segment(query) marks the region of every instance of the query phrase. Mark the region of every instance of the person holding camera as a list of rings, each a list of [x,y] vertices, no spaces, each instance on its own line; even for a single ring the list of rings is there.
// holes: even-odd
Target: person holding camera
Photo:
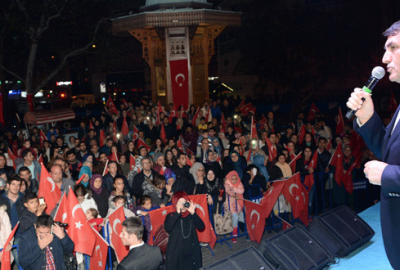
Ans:
[[[167,247],[166,260],[166,269],[172,269],[176,270],[183,269],[187,270],[191,269],[196,270],[202,268],[202,256],[196,229],[201,231],[205,229],[205,224],[195,212],[195,206],[193,202],[189,202],[189,198],[186,193],[181,191],[174,194],[172,198],[172,212],[166,216],[164,227],[169,234],[169,239]]]
[[[63,259],[64,253],[72,253],[74,248],[74,243],[65,232],[63,228],[56,224],[50,216],[46,215],[38,216],[34,225],[20,235],[20,244],[18,248],[18,254],[20,266],[25,270],[50,269],[65,270],[65,267]]]

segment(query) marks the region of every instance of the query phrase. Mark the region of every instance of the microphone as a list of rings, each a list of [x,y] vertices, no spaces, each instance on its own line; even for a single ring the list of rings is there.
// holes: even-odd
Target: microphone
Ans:
[[[385,74],[385,71],[383,67],[377,66],[372,71],[371,77],[369,79],[365,85],[362,89],[365,92],[372,94],[372,90],[375,86],[379,80],[383,78]],[[346,117],[347,119],[351,119],[355,114],[357,110],[349,110],[346,115]],[[365,99],[363,98],[362,100],[364,101]]]

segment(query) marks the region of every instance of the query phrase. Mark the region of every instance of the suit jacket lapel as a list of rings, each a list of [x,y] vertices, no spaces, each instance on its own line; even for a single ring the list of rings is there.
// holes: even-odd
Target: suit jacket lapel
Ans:
[[[382,156],[384,161],[385,159],[386,161],[387,156],[389,153],[390,147],[395,139],[397,138],[400,133],[400,119],[396,126],[395,128],[394,125],[396,121],[396,120],[399,113],[400,106],[399,106],[396,111],[391,121],[387,127],[385,136],[383,142],[383,146],[384,152]],[[394,127],[394,131],[393,128],[393,126]]]

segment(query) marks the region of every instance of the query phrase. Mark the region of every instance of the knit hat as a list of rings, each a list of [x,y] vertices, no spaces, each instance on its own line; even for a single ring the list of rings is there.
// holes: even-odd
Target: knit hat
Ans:
[[[160,152],[158,152],[154,154],[154,161],[157,162],[157,161],[160,157],[164,157],[164,155]]]

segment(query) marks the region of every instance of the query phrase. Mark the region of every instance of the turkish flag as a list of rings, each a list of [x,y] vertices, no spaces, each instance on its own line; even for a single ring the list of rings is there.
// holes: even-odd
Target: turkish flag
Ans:
[[[282,188],[282,193],[287,200],[290,204],[292,208],[293,213],[293,217],[295,218],[303,217],[304,211],[307,210],[308,204],[308,193],[302,184],[300,179],[300,175],[301,174],[297,173],[285,181],[285,185],[283,189]],[[301,218],[302,222],[306,222]]]
[[[339,112],[336,118],[337,126],[336,125],[336,130],[335,134],[342,134],[344,131],[344,122],[343,117],[340,106],[339,108]]]
[[[54,220],[59,222],[64,223],[68,222],[68,213],[69,211],[68,206],[68,201],[66,193],[65,192],[62,196],[61,201],[58,208],[56,213],[54,217]]]
[[[1,263],[1,270],[11,270],[11,263],[10,252],[12,251],[7,251],[3,250],[2,252],[3,252]],[[14,236],[16,231],[19,226],[19,221],[14,228],[11,233],[8,237],[4,245],[4,249],[9,245]],[[23,244],[22,242],[21,244]]]
[[[221,113],[221,123],[223,127],[223,130],[220,131],[225,132],[227,131],[227,125],[226,120],[223,113]]]
[[[156,125],[157,125],[161,124],[160,114],[162,112],[165,114],[164,110],[163,110],[161,105],[159,101],[158,104],[158,105],[156,109],[157,111],[157,118]]]
[[[150,237],[148,240],[149,245],[153,245],[153,243],[154,233],[162,226],[163,226],[165,221],[166,215],[172,211],[172,207],[171,205],[169,206],[163,207],[155,210],[149,211],[149,215],[151,223],[151,228]]]
[[[126,119],[126,117],[124,117],[121,129],[121,131],[125,136],[128,135],[129,131],[128,125]]]
[[[251,102],[242,107],[239,111],[240,111],[242,115],[246,116],[250,111],[252,109],[252,105]]]
[[[115,161],[115,162],[119,163],[117,154],[114,149],[111,154],[111,155],[108,156],[108,159],[111,161]]]
[[[265,139],[269,150],[268,161],[272,162],[276,157],[277,156],[277,152],[276,147],[273,147],[272,143],[270,141],[267,136],[267,138]]]
[[[105,136],[104,130],[102,129],[100,130],[99,141],[100,147],[104,146],[106,137]]]
[[[314,120],[315,118],[316,111],[317,112],[319,112],[319,110],[317,106],[313,103],[312,102],[309,113],[308,114],[307,121],[309,121],[309,122]]]
[[[343,145],[339,144],[338,145],[335,150],[335,151],[332,156],[329,164],[333,166],[335,166],[335,172],[334,177],[338,185],[341,186],[341,179],[343,175],[343,161],[342,146]]]
[[[241,110],[242,107],[245,106],[245,99],[243,99],[240,103],[237,108],[237,110]]]
[[[89,130],[92,130],[93,129],[93,125],[92,121],[89,121]]]
[[[296,165],[298,160],[300,159],[302,155],[302,151],[296,156],[295,157],[295,158],[290,161],[289,166],[291,167],[292,173],[295,173],[296,169]]]
[[[173,105],[173,108],[170,112],[169,119],[169,123],[171,124],[173,120],[173,118],[177,117],[177,111],[175,105]]]
[[[174,60],[169,62],[170,66],[171,78],[172,89],[173,99],[173,103],[178,106],[183,105],[188,108],[189,98],[189,81],[188,62],[187,58],[182,60]]]
[[[104,177],[107,173],[108,175],[109,170],[108,169],[108,164],[109,160],[107,159],[104,169],[102,176]]]
[[[37,160],[39,164],[40,164],[44,163],[43,156],[42,158],[42,154],[41,153]]]
[[[95,237],[94,232],[91,227],[87,220],[84,212],[73,191],[71,186],[68,193],[68,207],[67,218],[69,226],[67,232],[69,236],[74,243],[74,251],[86,254],[92,256],[94,248],[95,242]]]
[[[259,123],[262,127],[265,123],[268,123],[268,120],[264,117],[266,116],[262,115],[262,118],[259,122],[258,120],[258,125]]]
[[[11,161],[12,159],[14,170],[16,170],[16,164],[15,160],[17,159],[17,156],[12,153],[12,152],[8,147],[8,156]]]
[[[291,150],[285,143],[284,146],[288,151],[290,155],[290,160],[293,160],[296,156],[293,150],[292,152]]]
[[[134,157],[133,158],[132,154],[130,154],[130,159],[129,157],[130,165],[130,170],[134,169],[136,166],[136,161]]]
[[[251,139],[258,139],[257,131],[255,122],[254,121],[254,117],[252,117],[251,130]]]
[[[310,174],[305,176],[304,184],[305,188],[306,186],[308,191],[309,192],[314,184],[314,174],[312,173]],[[316,169],[318,160],[318,153],[317,149],[314,153],[312,158],[310,162],[306,168],[311,168],[314,170]]]
[[[42,149],[43,147],[43,143],[46,139],[47,141],[47,139],[43,131],[40,129],[39,133],[39,137],[41,144]]]
[[[212,226],[210,220],[207,201],[207,194],[204,194],[200,195],[190,195],[189,198],[194,203],[196,207],[196,211],[197,215],[201,218],[205,225],[205,229],[202,231],[197,230],[198,237],[199,241],[205,243],[209,243],[211,248],[213,249],[215,245],[216,239],[217,241],[216,236]]]
[[[196,127],[196,121],[198,117],[199,111],[200,108],[198,107],[196,111],[194,116],[193,117],[192,122],[191,122],[194,127]]]
[[[265,217],[268,217],[270,214],[286,182],[282,181],[275,181],[270,187],[264,194],[260,202],[260,205],[265,209],[264,211]]]
[[[184,150],[181,139],[179,138],[177,142],[177,145],[179,149],[183,152]]]
[[[134,125],[133,130],[133,140],[136,141],[139,137],[138,132],[139,132],[138,128]]]
[[[282,219],[281,218],[282,222],[282,229],[283,231],[291,227],[292,227],[292,225],[286,221]]]
[[[395,112],[397,108],[397,103],[393,93],[393,90],[391,93],[391,97],[390,102],[388,108],[388,112]]]
[[[122,230],[122,226],[121,223],[126,219],[124,213],[123,206],[121,206],[115,210],[109,217],[109,223],[111,227],[109,231],[109,235],[111,239],[110,244],[111,242],[111,246],[114,250],[119,264],[125,257],[126,257],[129,252],[129,247],[123,245],[122,242],[121,238],[118,236],[120,235]]]
[[[123,98],[121,98],[121,102],[125,107],[125,109],[127,109],[129,105],[127,101]]]
[[[260,243],[265,227],[265,219],[264,212],[265,214],[264,208],[262,205],[246,200],[244,202],[246,216],[245,219],[249,236],[251,240]]]
[[[12,147],[12,153],[16,156],[18,156],[18,142],[17,140],[13,142]]]
[[[140,146],[144,146],[149,152],[150,148],[142,139],[138,138],[137,143],[137,148],[142,147]]]
[[[116,123],[114,120],[113,125],[113,141],[116,142],[117,142],[117,135],[116,137],[117,133],[117,130]]]
[[[302,125],[299,131],[298,136],[299,143],[300,145],[302,144],[306,133],[306,129],[305,125]]]
[[[80,184],[85,177],[85,174],[84,174],[76,181],[75,185],[76,185]]]
[[[181,118],[188,118],[185,112],[184,107],[182,104],[181,109]]]
[[[113,114],[113,113],[117,115],[118,115],[118,111],[115,106],[113,100],[112,101],[111,97],[109,97],[106,103],[106,105],[109,109],[109,112]]]
[[[92,229],[95,235],[95,247],[90,262],[90,268],[88,269],[95,270],[104,270],[106,266],[107,257],[108,251],[108,247],[109,245],[107,243],[99,233],[92,227]]]
[[[193,165],[191,161],[190,161],[189,157],[186,157],[187,161],[186,159],[186,165],[190,166],[191,168]]]
[[[354,162],[351,165],[343,176],[341,181],[343,184],[347,192],[351,194],[353,191],[353,184],[352,173],[353,169],[359,166],[360,164],[360,160],[361,156],[358,156]]]
[[[161,128],[160,137],[164,144],[166,143],[166,134],[164,124],[161,124]]]
[[[38,198],[43,197],[45,201],[47,206],[45,212],[49,215],[55,207],[59,201],[62,195],[62,193],[59,187],[55,184],[53,180],[50,176],[46,168],[42,162],[41,165],[41,170],[39,186],[38,193]]]

